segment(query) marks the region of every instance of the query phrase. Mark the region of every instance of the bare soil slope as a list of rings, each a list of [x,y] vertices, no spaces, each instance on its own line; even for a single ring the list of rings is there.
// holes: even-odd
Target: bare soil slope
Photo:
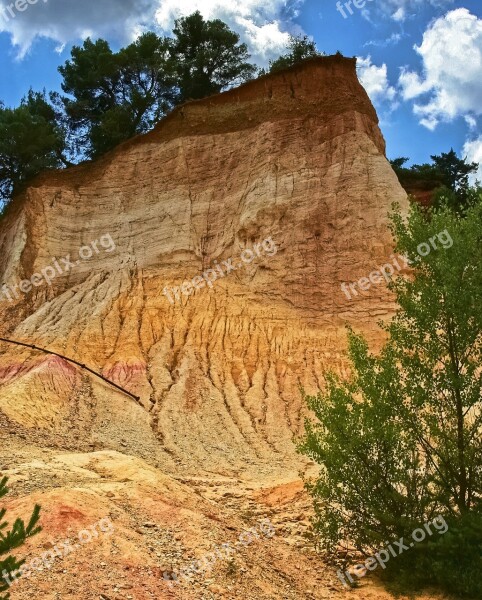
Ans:
[[[305,413],[298,386],[318,390],[328,367],[344,373],[345,322],[365,332],[375,344],[382,341],[375,322],[394,313],[393,300],[382,283],[349,300],[339,285],[357,280],[389,260],[392,249],[386,214],[393,200],[406,206],[406,197],[387,161],[375,111],[357,79],[354,60],[328,56],[261,79],[221,95],[180,107],[152,132],[123,145],[98,162],[39,177],[10,207],[0,230],[0,271],[12,301],[4,293],[0,303],[0,336],[47,348],[83,363],[141,398],[137,401],[66,360],[25,348],[0,343],[1,468],[12,478],[11,506],[24,514],[35,500],[42,504],[44,533],[29,543],[29,558],[108,516],[116,527],[111,536],[99,536],[47,570],[17,584],[17,598],[135,598],[343,598],[351,596],[316,556],[307,533],[311,509],[299,477],[310,466],[294,452],[293,437],[301,432]],[[186,584],[169,586],[161,572],[180,568],[222,543],[236,543],[245,526],[255,526],[261,518],[270,518],[277,534],[237,548],[233,559],[217,561],[212,573]],[[388,596],[371,581],[354,594],[358,599],[383,599]],[[13,287],[38,272],[51,278],[23,293]],[[172,290],[195,280],[199,289],[190,294]],[[200,284],[203,272],[211,283]]]

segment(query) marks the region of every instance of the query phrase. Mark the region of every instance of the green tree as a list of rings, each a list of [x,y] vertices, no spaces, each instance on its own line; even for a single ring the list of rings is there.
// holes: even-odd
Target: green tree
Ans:
[[[427,163],[421,164],[415,164],[410,167],[403,166],[409,159],[405,157],[401,157],[389,161],[396,174],[402,186],[410,192],[413,190],[422,191],[447,190],[445,183],[445,176],[432,164]]]
[[[52,105],[48,102],[45,93],[36,93],[30,90],[28,94],[22,101],[20,106],[12,109],[0,104],[0,202],[5,203],[24,186],[27,181],[44,169],[58,168],[68,163],[65,157],[66,144],[65,133],[58,121],[58,115]]]
[[[410,159],[403,157],[394,159],[390,162],[399,179],[400,183],[408,192],[417,191],[433,191],[432,203],[435,208],[446,204],[454,211],[463,214],[470,203],[473,195],[471,191],[470,176],[476,173],[479,165],[475,163],[468,163],[466,158],[460,160],[452,148],[449,152],[431,156],[432,164],[415,164],[408,168],[403,165]]]
[[[58,69],[63,77],[62,90],[73,98],[63,97],[66,113],[88,158],[95,158],[135,135],[150,130],[174,104],[176,96],[175,92],[174,65],[171,53],[172,41],[168,38],[159,37],[154,33],[145,33],[134,42],[115,54],[105,40],[92,41],[88,38],[81,47],[74,47],[71,52],[71,59]]]
[[[436,515],[443,515],[452,525],[452,534],[434,550],[407,553],[407,560],[418,559],[410,564],[410,578],[418,574],[424,583],[450,584],[452,591],[477,595],[482,589],[482,579],[480,575],[482,540],[467,543],[467,551],[479,548],[459,562],[453,560],[454,552],[464,538],[476,540],[472,522],[482,526],[482,308],[482,265],[480,259],[482,220],[482,197],[479,193],[478,201],[469,207],[464,219],[445,206],[427,216],[417,205],[412,205],[407,221],[395,210],[392,222],[397,251],[411,261],[413,272],[409,277],[399,277],[391,282],[399,307],[395,317],[385,328],[388,338],[380,353],[372,355],[363,336],[349,332],[349,355],[353,375],[345,381],[334,374],[328,374],[326,390],[306,399],[316,419],[306,421],[306,433],[298,449],[322,466],[319,478],[309,484],[315,507],[315,527],[321,548],[332,552],[343,539],[365,554],[371,554],[386,541],[406,536]],[[424,255],[432,239],[437,248]],[[470,529],[471,537],[455,534]],[[398,558],[389,567],[403,564]]]
[[[12,528],[7,530],[8,524],[4,519],[6,512],[5,508],[0,509],[0,600],[9,600],[10,596],[8,590],[12,582],[21,575],[21,570],[24,560],[18,560],[10,553],[24,544],[27,539],[39,533],[41,529],[38,525],[40,514],[40,506],[36,505],[26,527],[23,520],[19,518],[15,520]],[[0,498],[4,497],[8,492],[7,483],[7,478],[0,479]],[[7,591],[6,595],[2,593]]]
[[[459,159],[452,147],[448,153],[441,153],[441,155],[432,155],[431,157],[435,169],[443,175],[445,185],[454,192],[465,194],[469,188],[469,176],[477,172],[478,168],[478,163],[468,163],[467,158]]]
[[[324,55],[317,50],[316,43],[307,36],[291,36],[287,48],[287,52],[275,60],[269,62],[269,72],[275,72],[287,68],[299,63],[308,58]]]
[[[252,78],[256,72],[256,67],[247,61],[250,57],[246,44],[241,44],[239,35],[231,30],[225,23],[218,19],[206,21],[198,11],[191,15],[176,20],[174,29],[173,54],[176,64],[177,86],[179,90],[179,102],[184,102],[191,99],[198,99],[219,93],[229,87],[238,85]]]
[[[435,206],[440,206],[441,203],[447,203],[453,210],[462,212],[466,209],[470,196],[469,192],[470,187],[469,177],[477,172],[479,166],[478,163],[468,163],[466,158],[460,160],[452,148],[449,152],[431,156],[435,170],[442,175],[444,185],[445,189],[438,190],[435,196],[434,201]]]
[[[404,168],[404,165],[409,161],[409,157],[398,157],[400,158],[393,159],[389,161],[393,169],[395,170]]]
[[[189,99],[203,98],[250,79],[256,72],[256,67],[248,62],[249,56],[246,45],[239,43],[239,36],[220,20],[206,21],[198,12],[177,20],[173,38],[157,36],[154,32],[145,33],[130,45],[114,53],[106,40],[85,40],[82,46],[74,46],[71,51],[71,58],[58,69],[63,78],[62,85],[63,95],[51,93],[49,102],[44,94],[30,92],[19,108],[9,109],[0,104],[0,199],[8,199],[30,178],[44,169],[66,166],[83,159],[95,159],[131,137],[148,131],[176,105]]]

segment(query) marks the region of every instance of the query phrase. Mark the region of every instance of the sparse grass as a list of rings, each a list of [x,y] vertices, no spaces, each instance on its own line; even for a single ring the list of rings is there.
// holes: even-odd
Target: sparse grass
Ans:
[[[226,575],[230,578],[234,578],[233,579],[237,577],[239,573],[239,568],[235,560],[236,559],[230,559],[227,563],[226,571]]]

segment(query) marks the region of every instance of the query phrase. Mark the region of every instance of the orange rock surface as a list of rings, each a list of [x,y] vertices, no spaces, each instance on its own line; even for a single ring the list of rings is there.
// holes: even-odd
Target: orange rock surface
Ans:
[[[0,302],[0,336],[50,349],[85,364],[140,398],[139,402],[66,360],[1,342],[0,379],[1,457],[15,491],[13,506],[20,510],[40,500],[47,538],[110,514],[117,530],[109,539],[79,550],[78,558],[37,578],[38,598],[336,598],[351,597],[328,567],[323,566],[306,537],[311,509],[298,477],[309,465],[296,454],[292,437],[301,434],[305,412],[298,386],[313,392],[321,386],[326,369],[345,372],[346,322],[365,333],[376,346],[382,339],[376,322],[393,314],[394,303],[383,282],[349,300],[339,286],[360,279],[390,260],[392,241],[386,223],[392,201],[407,207],[407,198],[385,157],[385,147],[375,111],[356,76],[355,61],[338,56],[313,59],[300,66],[262,78],[217,96],[179,107],[147,135],[133,139],[95,163],[40,176],[10,206],[0,230],[0,272],[8,289],[51,266],[52,285],[42,284]],[[240,551],[233,564],[217,564],[213,574],[190,585],[169,587],[159,578],[162,568],[176,569],[216,544],[235,539],[245,524],[262,517],[273,519],[277,535]],[[389,597],[372,581],[356,593],[359,600]],[[58,521],[61,504],[80,511],[79,520]],[[33,583],[26,579],[18,584],[18,598],[28,598]],[[105,565],[93,573],[89,558]],[[31,553],[45,539],[30,541]]]

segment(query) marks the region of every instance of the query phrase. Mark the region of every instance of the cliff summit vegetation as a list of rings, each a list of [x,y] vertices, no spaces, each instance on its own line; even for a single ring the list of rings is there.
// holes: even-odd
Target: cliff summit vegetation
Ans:
[[[440,207],[445,203],[453,210],[463,212],[470,205],[474,192],[474,188],[478,188],[478,181],[476,186],[470,186],[470,176],[474,176],[479,166],[477,162],[469,163],[466,158],[459,158],[452,147],[449,152],[431,156],[432,163],[415,164],[410,167],[404,167],[409,160],[405,157],[396,158],[390,162],[402,186],[410,193],[415,193],[419,191],[428,191],[432,193],[431,203],[435,207]]]
[[[82,45],[72,47],[70,60],[60,67],[62,93],[30,90],[18,107],[12,108],[0,104],[0,203],[6,203],[34,176],[44,170],[62,168],[85,160],[96,159],[126,140],[150,130],[164,116],[176,106],[190,100],[208,97],[266,73],[251,62],[246,44],[240,43],[240,36],[219,19],[205,20],[199,12],[177,19],[171,37],[163,37],[151,32],[144,33],[128,46],[114,52],[106,40],[87,38]],[[286,53],[270,64],[270,72],[282,69],[319,54],[314,43],[306,37],[291,37]]]

